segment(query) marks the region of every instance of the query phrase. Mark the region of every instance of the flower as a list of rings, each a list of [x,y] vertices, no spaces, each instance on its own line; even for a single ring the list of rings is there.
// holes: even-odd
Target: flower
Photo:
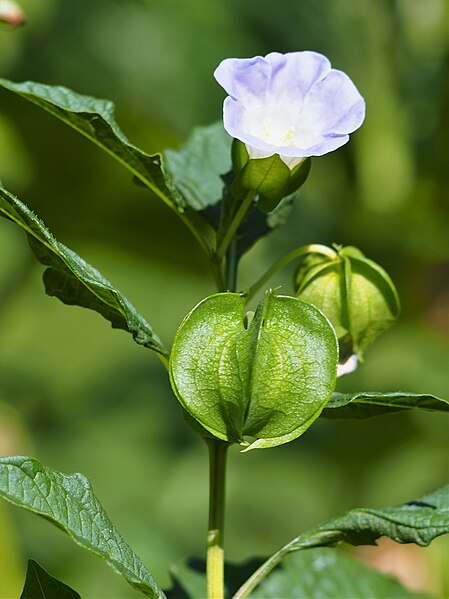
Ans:
[[[217,81],[229,95],[224,102],[224,127],[231,136],[245,143],[250,158],[264,158],[278,154],[291,170],[306,157],[323,155],[336,149],[348,142],[350,134],[362,124],[365,114],[365,102],[350,78],[343,72],[332,68],[328,58],[316,52],[305,51],[282,54],[276,52],[248,59],[224,59],[213,73]]]

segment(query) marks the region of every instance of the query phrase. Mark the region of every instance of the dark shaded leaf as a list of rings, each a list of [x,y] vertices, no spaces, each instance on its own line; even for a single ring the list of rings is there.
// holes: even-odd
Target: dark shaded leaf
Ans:
[[[68,586],[50,575],[36,562],[30,559],[28,562],[25,584],[20,599],[81,599],[80,595]]]
[[[330,418],[345,418],[364,419],[404,410],[415,409],[430,411],[445,412],[449,412],[449,401],[427,394],[419,394],[407,392],[358,392],[350,394],[335,392],[321,415]]]
[[[29,457],[15,456],[0,458],[0,496],[17,506],[24,508],[47,519],[70,536],[77,544],[104,559],[114,571],[121,575],[135,588],[150,598],[161,598],[165,597],[146,568],[138,557],[126,543],[111,521],[93,492],[91,485],[86,477],[78,473],[66,475],[44,466],[37,460]]]
[[[28,207],[0,186],[0,214],[18,224],[26,233],[33,251],[40,263],[48,267],[44,273],[44,282],[47,294],[56,297],[66,304],[76,305],[96,311],[111,322],[112,326],[130,332],[137,343],[166,356],[167,351],[146,320],[138,313],[130,302],[107,280],[94,268],[74,252],[56,240],[43,223]]]

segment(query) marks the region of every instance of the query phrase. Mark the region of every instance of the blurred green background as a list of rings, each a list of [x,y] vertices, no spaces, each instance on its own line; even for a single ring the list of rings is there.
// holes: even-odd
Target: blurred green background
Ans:
[[[179,145],[194,126],[220,120],[223,93],[211,75],[221,58],[308,49],[320,51],[351,76],[368,102],[366,122],[343,149],[314,161],[312,172],[286,227],[259,243],[242,262],[240,284],[251,284],[274,258],[306,242],[354,244],[385,267],[398,287],[404,309],[398,325],[375,341],[362,368],[339,382],[339,390],[409,390],[449,397],[449,189],[449,2],[443,0],[129,0],[21,0],[28,22],[22,30],[0,29],[0,75],[18,81],[29,79],[68,86],[79,92],[114,100],[119,123],[133,142],[150,152]],[[44,295],[40,267],[32,258],[23,235],[5,220],[0,223],[0,454],[32,454],[46,464],[66,472],[85,472],[116,525],[162,585],[169,584],[168,565],[188,555],[203,555],[207,502],[207,457],[202,441],[186,428],[159,361],[93,312],[63,305]],[[40,215],[60,240],[74,249],[111,279],[149,320],[167,345],[185,313],[214,289],[207,267],[189,234],[173,214],[147,192],[133,184],[127,172],[76,133],[33,106],[5,92],[0,93],[0,179]],[[383,506],[411,499],[449,482],[448,418],[412,412],[364,422],[319,420],[302,438],[284,447],[242,455],[231,451],[228,492],[227,555],[233,561],[271,553],[302,530],[354,506]],[[19,596],[27,557],[32,557],[87,598],[117,599],[138,596],[96,557],[87,555],[47,522],[0,503],[0,598]],[[427,550],[414,551],[408,583],[442,598],[448,591],[448,541],[439,539]],[[291,270],[272,281],[291,293]]]

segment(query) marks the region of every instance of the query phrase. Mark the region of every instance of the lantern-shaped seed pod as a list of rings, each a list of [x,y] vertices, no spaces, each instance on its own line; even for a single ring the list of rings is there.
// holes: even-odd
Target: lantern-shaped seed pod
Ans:
[[[378,264],[368,259],[356,248],[348,246],[343,248],[337,248],[335,258],[315,254],[304,260],[295,274],[295,288],[297,297],[314,304],[327,316],[335,328],[340,343],[340,362],[344,364],[353,353],[359,359],[363,359],[363,354],[371,342],[383,331],[389,328],[397,318],[400,308],[398,296],[394,285],[389,276]]]
[[[326,317],[313,305],[293,297],[280,296],[268,291],[251,319],[245,316],[246,300],[245,295],[234,293],[221,293],[208,297],[195,307],[185,318],[176,335],[170,358],[170,374],[173,390],[187,413],[211,435],[222,440],[240,444],[247,449],[272,447],[293,440],[302,434],[320,414],[335,388],[338,354],[338,346],[335,332]]]

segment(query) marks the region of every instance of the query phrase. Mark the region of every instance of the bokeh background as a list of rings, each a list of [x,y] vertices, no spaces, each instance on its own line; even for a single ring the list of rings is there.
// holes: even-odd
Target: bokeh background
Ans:
[[[149,152],[178,146],[193,127],[220,120],[223,93],[211,75],[221,58],[307,49],[320,51],[351,76],[367,100],[367,120],[344,149],[314,161],[312,172],[286,227],[259,243],[241,264],[241,285],[252,283],[274,258],[306,242],[354,244],[386,268],[398,287],[403,308],[399,323],[374,343],[362,368],[339,382],[339,390],[409,390],[449,397],[449,190],[449,2],[443,0],[117,0],[21,0],[28,22],[22,30],[0,29],[0,75],[18,81],[29,79],[68,86],[79,92],[114,100],[119,123],[132,141]],[[94,313],[63,305],[44,295],[40,267],[31,255],[23,234],[4,220],[0,227],[0,454],[32,454],[46,464],[66,472],[81,471],[88,476],[113,521],[162,586],[169,584],[168,565],[190,555],[203,555],[207,502],[207,456],[202,442],[186,427],[158,359]],[[181,221],[146,191],[132,184],[129,174],[83,138],[42,111],[3,91],[0,95],[0,177],[5,185],[33,208],[60,239],[97,267],[130,298],[168,345],[185,312],[214,288],[206,265]],[[410,413],[361,422],[320,420],[300,440],[279,448],[244,455],[231,451],[228,488],[227,555],[233,561],[271,553],[304,529],[355,506],[385,506],[411,499],[449,482],[449,419],[438,415]],[[0,598],[19,596],[27,557],[32,557],[87,598],[120,599],[137,595],[96,557],[86,554],[44,520],[0,503]],[[438,597],[448,596],[449,543],[443,537],[426,550],[385,545],[359,556],[377,563],[397,564],[409,585]],[[291,270],[273,280],[291,293]]]

